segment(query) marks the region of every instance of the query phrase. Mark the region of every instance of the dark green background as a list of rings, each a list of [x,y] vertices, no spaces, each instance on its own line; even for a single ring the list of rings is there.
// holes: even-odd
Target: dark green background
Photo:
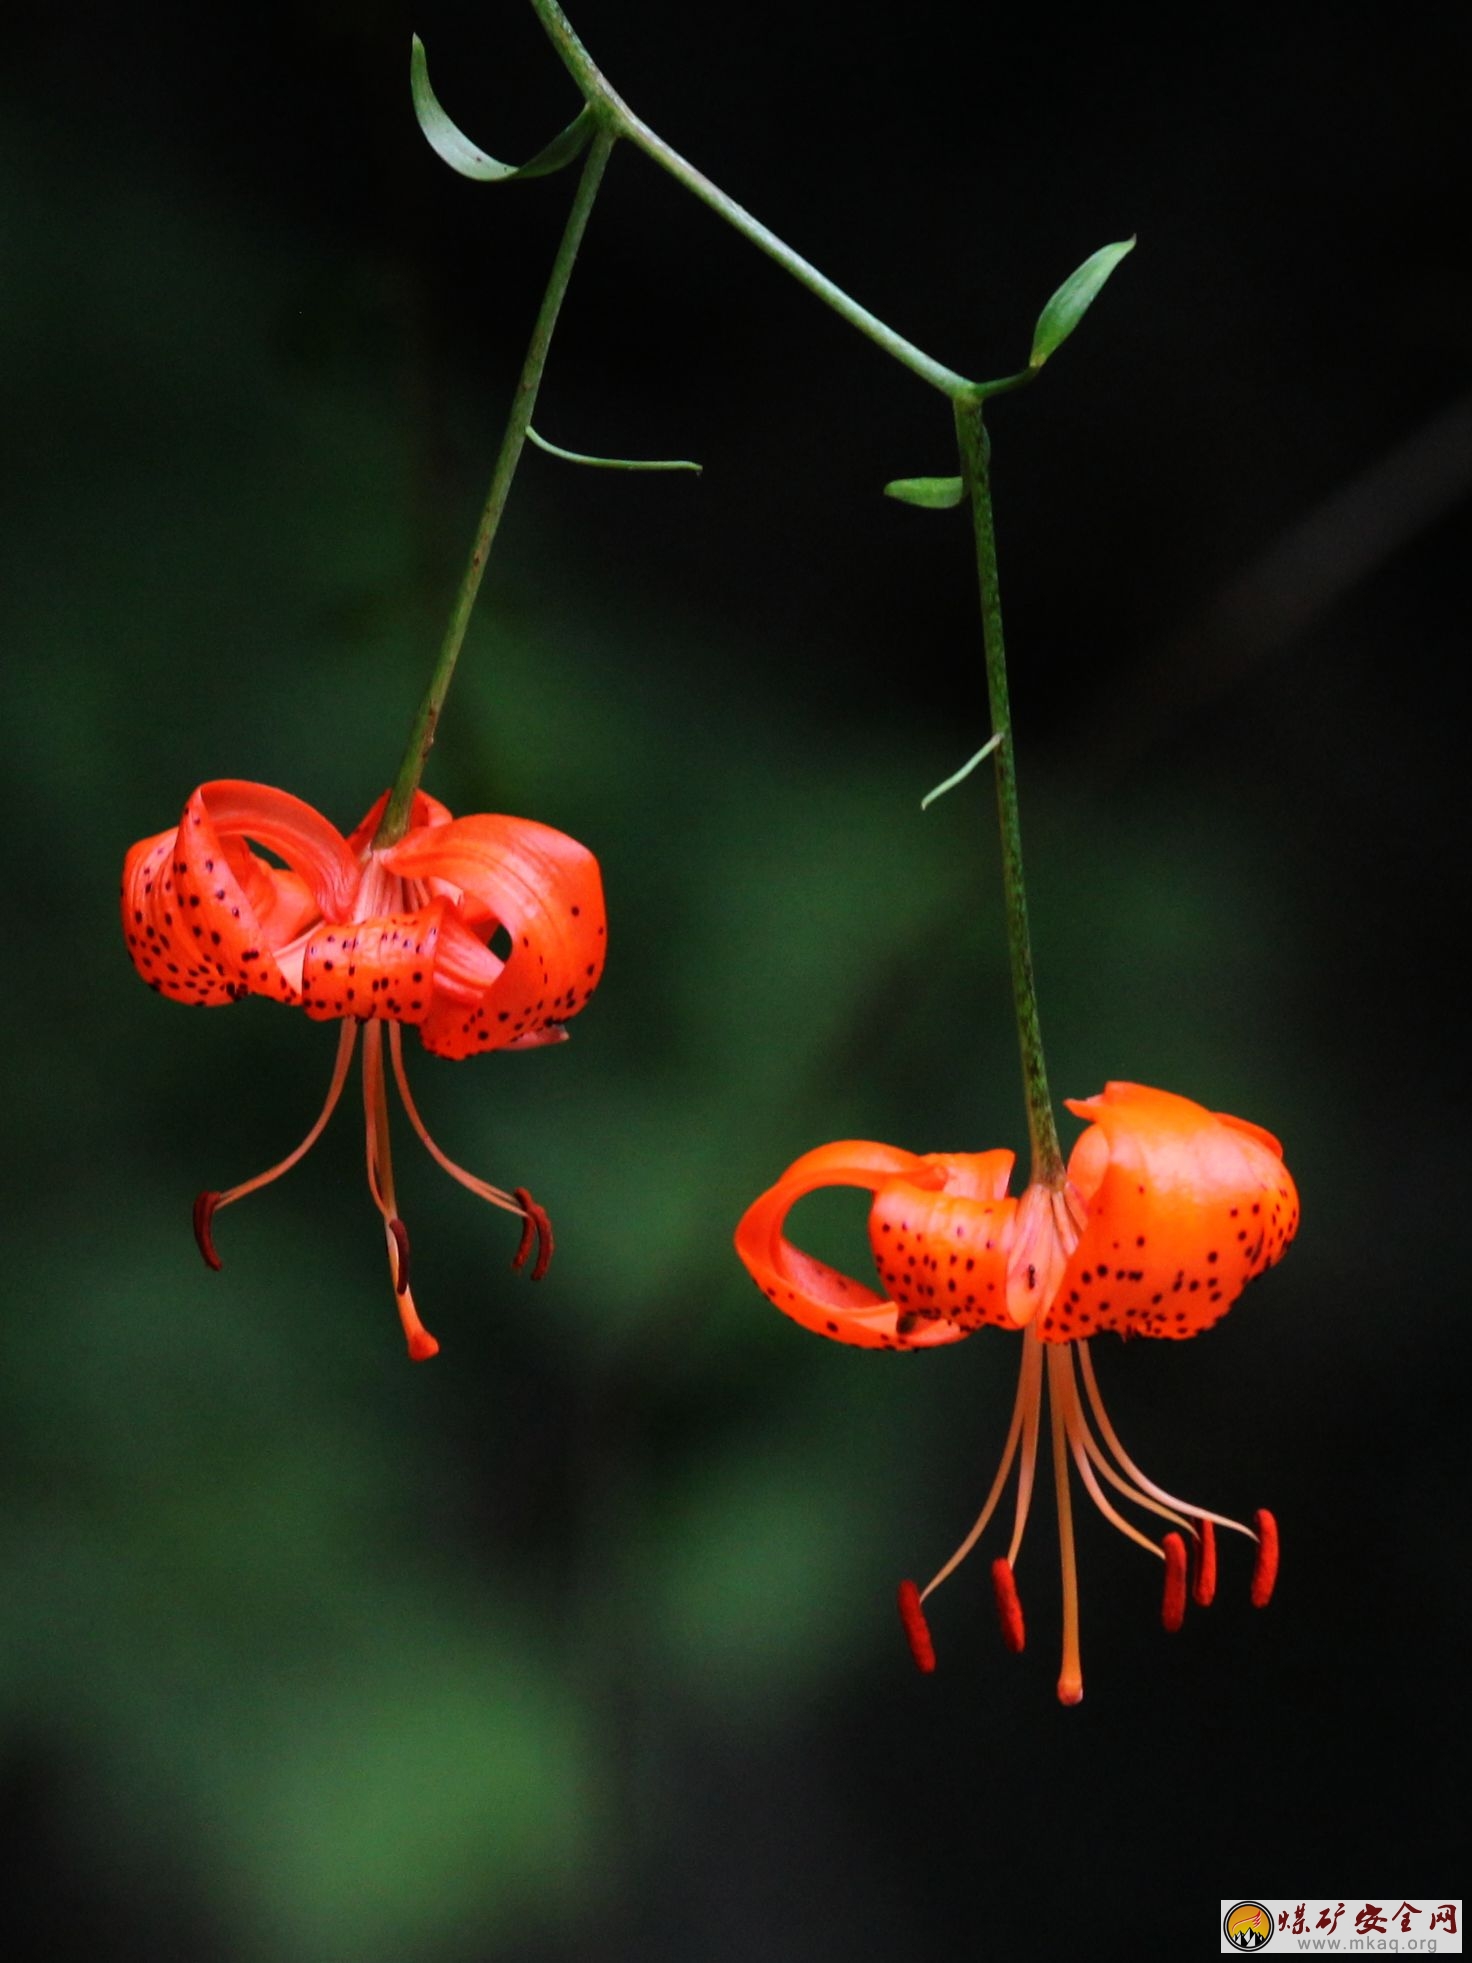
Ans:
[[[728,1251],[740,1210],[800,1150],[848,1134],[926,1149],[1022,1145],[992,817],[983,779],[921,817],[917,803],[986,733],[964,522],[883,501],[887,477],[951,469],[946,409],[631,153],[616,154],[554,352],[538,425],[571,448],[701,458],[704,478],[609,478],[528,453],[427,781],[455,810],[517,810],[571,830],[600,854],[613,924],[608,977],[564,1049],[453,1067],[415,1056],[416,1095],[447,1150],[552,1207],[560,1252],[539,1288],[506,1272],[513,1234],[403,1142],[399,1186],[438,1362],[405,1363],[351,1108],[292,1179],[221,1219],[222,1275],[205,1273],[187,1232],[190,1196],[266,1165],[305,1130],[330,1069],[331,1032],[264,1005],[189,1014],[136,983],[113,917],[121,853],[217,774],[281,783],[349,826],[388,779],[456,578],[571,181],[470,187],[429,155],[408,111],[408,30],[421,30],[450,113],[499,155],[528,155],[574,106],[527,7],[427,4],[39,13],[11,25],[0,102],[10,996],[0,1599],[5,1911],[37,1954],[327,1963],[1050,1956],[1065,1948],[1207,1954],[1220,1895],[1389,1885],[1449,1899],[1465,1878],[1449,1807],[1466,1676],[1460,1379],[1467,1343],[1456,1071],[1466,990],[1452,960],[1465,737],[1447,702],[1466,655],[1468,30],[1385,10],[1066,15],[585,0],[576,23],[641,114],[880,314],[968,373],[1015,367],[1048,291],[1095,246],[1138,229],[1140,246],[1038,388],[995,409],[995,466],[1039,971],[1055,1090],[1085,1096],[1113,1075],[1164,1084],[1277,1130],[1305,1199],[1293,1256],[1200,1343],[1099,1347],[1106,1394],[1129,1447],[1159,1480],[1230,1512],[1278,1509],[1285,1570],[1269,1615],[1247,1608],[1245,1561],[1225,1546],[1219,1604],[1164,1639],[1156,1570],[1084,1509],[1081,1554],[1087,1702],[1056,1706],[1056,1558],[1046,1488],[1020,1572],[1033,1640],[1020,1662],[1000,1648],[981,1562],[934,1601],[939,1674],[914,1676],[891,1611],[894,1581],[937,1564],[980,1502],[1005,1428],[1016,1352],[997,1334],[928,1357],[876,1358],[817,1343],[769,1312]],[[862,1204],[813,1209],[811,1231],[862,1268]]]

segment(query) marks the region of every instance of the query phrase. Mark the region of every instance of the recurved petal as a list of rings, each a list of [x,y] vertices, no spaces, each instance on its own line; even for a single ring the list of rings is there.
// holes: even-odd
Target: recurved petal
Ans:
[[[602,973],[607,929],[597,860],[584,846],[557,830],[526,819],[481,814],[415,830],[380,857],[386,868],[402,877],[444,882],[466,897],[459,911],[463,922],[500,922],[511,942],[504,964],[473,1005],[455,1012],[441,999],[421,1032],[427,1048],[455,1057],[505,1045],[559,1026],[587,1004]]]
[[[276,854],[307,881],[326,920],[349,919],[362,868],[339,831],[308,803],[276,788],[242,780],[216,780],[199,787],[187,807],[180,834],[186,834],[197,812],[205,814],[221,840],[248,838]]]
[[[805,1195],[822,1187],[849,1186],[879,1193],[896,1176],[939,1182],[943,1174],[926,1172],[925,1162],[909,1152],[871,1141],[841,1141],[804,1154],[745,1213],[735,1233],[736,1251],[760,1288],[778,1308],[811,1332],[854,1346],[894,1349],[925,1347],[955,1341],[970,1332],[948,1320],[906,1321],[894,1302],[792,1245],[783,1232],[790,1208]]]
[[[175,1000],[197,1005],[218,1006],[237,999],[240,992],[208,954],[216,929],[201,922],[197,913],[188,921],[174,886],[178,830],[170,830],[139,841],[127,852],[123,871],[121,897],[122,924],[129,954],[140,976],[157,991]],[[191,930],[199,925],[199,937]]]
[[[912,1174],[899,1174],[877,1191],[870,1216],[870,1240],[879,1274],[894,1302],[910,1317],[929,1323],[944,1319],[964,1334],[987,1323],[1010,1328],[1017,1326],[1008,1311],[1007,1264],[1018,1202],[1005,1196],[1015,1157],[1009,1150],[994,1150],[984,1154],[926,1154]]]
[[[1223,1316],[1249,1281],[1279,1259],[1298,1227],[1298,1196],[1274,1138],[1253,1125],[1220,1116],[1175,1094],[1126,1083],[1110,1083],[1097,1099],[1069,1102],[1068,1109],[1094,1122],[1079,1140],[1070,1159],[1069,1178],[1087,1206],[1088,1219],[1039,1333],[1060,1341],[1104,1329],[1168,1337],[1194,1336]]]
[[[217,787],[205,786],[191,795],[178,828],[173,852],[165,874],[167,896],[178,928],[191,940],[199,962],[218,977],[229,996],[260,994],[291,1004],[299,993],[276,959],[276,949],[249,895],[258,870],[253,859],[238,869],[242,831],[221,834],[208,793]],[[218,801],[229,815],[232,805],[228,796]],[[274,903],[267,911],[267,920],[278,916]],[[268,891],[276,897],[275,882],[268,882]],[[254,791],[267,787],[230,787]]]

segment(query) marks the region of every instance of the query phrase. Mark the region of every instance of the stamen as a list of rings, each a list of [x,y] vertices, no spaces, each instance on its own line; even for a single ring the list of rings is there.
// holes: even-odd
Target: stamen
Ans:
[[[193,1207],[193,1231],[203,1259],[212,1270],[219,1271],[223,1265],[214,1246],[211,1228],[213,1216],[221,1200],[221,1193],[205,1191],[196,1196]]]
[[[406,1112],[418,1136],[437,1164],[459,1183],[487,1202],[510,1212],[521,1214],[525,1211],[519,1199],[481,1179],[456,1163],[445,1154],[427,1130],[410,1091],[403,1059],[401,1026],[395,1021],[388,1024],[390,1050],[396,1083]]]
[[[520,1242],[511,1262],[512,1270],[520,1270],[527,1260],[535,1237],[537,1251],[530,1278],[540,1282],[549,1267],[555,1244],[549,1215],[532,1197],[527,1188],[513,1189],[513,1196],[523,1209],[523,1222]]]
[[[900,1584],[897,1595],[897,1604],[903,1628],[916,1666],[923,1673],[933,1673],[936,1661],[933,1644],[921,1604],[920,1594],[914,1582],[907,1579]]]
[[[1003,1639],[1008,1649],[1015,1653],[1021,1653],[1025,1645],[1025,1627],[1023,1614],[1012,1568],[1008,1561],[999,1557],[992,1564],[992,1581]]]
[[[1194,1537],[1198,1531],[1194,1523],[1185,1514],[1148,1497],[1127,1480],[1111,1463],[1089,1429],[1081,1403],[1079,1407],[1080,1433],[1084,1448],[1093,1464],[1109,1483],[1133,1503],[1169,1521]],[[1155,1550],[1155,1542],[1149,1545]]]
[[[1094,1416],[1101,1434],[1125,1472],[1135,1480],[1144,1493],[1198,1521],[1208,1522],[1255,1539],[1252,1529],[1239,1522],[1182,1500],[1159,1487],[1147,1478],[1125,1451],[1105,1411],[1094,1374],[1087,1341],[1079,1339],[1073,1346],[1078,1353],[1080,1371]]]
[[[1056,1373],[1053,1388],[1055,1400],[1066,1390],[1065,1422],[1074,1460],[1087,1491],[1098,1509],[1117,1530],[1156,1557],[1161,1557],[1161,1548],[1121,1515],[1100,1488],[1091,1460],[1090,1447],[1105,1473],[1113,1472],[1104,1462],[1088,1431],[1072,1369],[1072,1358],[1065,1346],[1062,1362]],[[1147,1506],[1151,1505],[1116,1476],[1114,1483],[1131,1498]]]
[[[1049,1350],[1048,1363],[1051,1396],[1050,1408],[1054,1474],[1058,1516],[1063,1598],[1063,1648],[1057,1695],[1061,1703],[1074,1706],[1081,1701],[1083,1693],[1080,1656],[1077,1576],[1068,1470],[1069,1448],[1066,1427],[1067,1392],[1058,1380],[1068,1361],[1065,1351],[1054,1348]]]
[[[1025,1421],[1030,1419],[1035,1444],[1041,1358],[1032,1354],[1040,1346],[1033,1344],[1031,1350],[1025,1349],[1012,1416],[1001,1460],[985,1503],[967,1535],[948,1560],[929,1581],[922,1593],[921,1600],[925,1599],[965,1560],[976,1544],[995,1510],[1011,1469]],[[1031,1467],[1028,1463],[1024,1473],[1029,1489],[1031,1485]],[[1015,1543],[1009,1561],[1015,1560]]]
[[[1161,1614],[1162,1624],[1167,1632],[1174,1633],[1180,1629],[1184,1621],[1187,1597],[1187,1561],[1185,1543],[1178,1533],[1172,1532],[1165,1535],[1161,1544],[1166,1564],[1165,1578]]]
[[[1042,1400],[1043,1343],[1031,1330],[1025,1334],[1019,1396],[1025,1398],[1025,1412],[1013,1533],[1006,1558],[1011,1566],[1015,1567],[1025,1531],[1034,1483]]]
[[[1258,1541],[1258,1550],[1252,1578],[1250,1598],[1253,1606],[1259,1608],[1265,1607],[1271,1599],[1277,1576],[1279,1556],[1278,1530],[1275,1516],[1267,1509],[1259,1509],[1254,1517]]]
[[[1214,1528],[1210,1519],[1202,1519],[1196,1553],[1196,1563],[1192,1597],[1198,1606],[1206,1607],[1213,1601],[1216,1585],[1216,1552]]]
[[[409,1268],[410,1246],[407,1228],[402,1219],[395,1215],[387,1220],[386,1225],[393,1240],[397,1261],[394,1283],[396,1294],[401,1296],[409,1291]]]
[[[333,1071],[325,1101],[316,1120],[301,1143],[283,1159],[262,1173],[223,1192],[204,1192],[195,1199],[193,1212],[194,1234],[207,1265],[218,1271],[223,1265],[214,1247],[212,1224],[215,1213],[278,1179],[295,1167],[317,1141],[332,1116],[340,1097],[352,1058],[357,1036],[357,1023],[345,1022],[341,1032]]]

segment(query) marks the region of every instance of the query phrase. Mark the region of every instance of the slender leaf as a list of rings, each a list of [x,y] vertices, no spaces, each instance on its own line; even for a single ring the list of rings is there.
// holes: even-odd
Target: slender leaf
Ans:
[[[574,121],[529,161],[517,167],[496,161],[472,142],[445,113],[430,84],[424,45],[416,34],[411,47],[411,89],[416,116],[429,145],[456,173],[476,181],[496,182],[547,175],[571,163],[588,143],[593,129],[593,114],[586,104]]]
[[[555,457],[578,465],[596,468],[637,472],[669,472],[676,471],[700,474],[703,468],[699,463],[687,460],[658,460],[609,458],[576,452],[562,447],[544,438],[528,424],[526,435],[534,446]]]
[[[939,798],[965,781],[981,762],[1001,745],[1002,737],[999,731],[993,734],[985,744],[963,765],[949,777],[924,796],[921,801],[921,810],[925,810]]]
[[[1073,332],[1113,271],[1135,245],[1135,237],[1108,245],[1095,252],[1067,278],[1046,303],[1037,321],[1029,363],[1030,370],[1037,370]]]

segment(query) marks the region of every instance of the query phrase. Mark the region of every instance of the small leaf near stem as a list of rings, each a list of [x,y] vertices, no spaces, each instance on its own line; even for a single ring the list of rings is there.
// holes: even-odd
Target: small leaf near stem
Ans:
[[[507,502],[534,408],[560,309],[615,138],[601,125],[594,134],[528,345],[488,493],[437,661],[413,722],[406,748],[374,840],[374,850],[397,842],[408,828],[409,815],[475,604],[488,556]]]
[[[892,480],[884,486],[884,495],[897,501],[923,509],[950,509],[962,504],[965,495],[963,479],[956,477],[924,477]]]
[[[955,418],[963,475],[971,508],[975,538],[987,686],[996,759],[995,776],[1007,930],[1014,1001],[1032,1157],[1030,1181],[1061,1189],[1065,1171],[1049,1092],[1033,969],[1023,866],[1017,787],[990,483],[989,443],[980,403],[956,403]]]
[[[703,468],[699,463],[686,460],[640,460],[608,458],[575,452],[557,445],[540,436],[529,423],[525,435],[533,445],[548,454],[573,464],[593,468],[637,472],[687,472],[701,474]]]
[[[500,182],[549,174],[574,161],[591,139],[595,123],[593,112],[586,103],[573,122],[528,162],[520,166],[505,165],[481,150],[447,115],[430,85],[425,47],[417,35],[413,35],[411,51],[411,87],[414,110],[425,139],[445,163],[463,177],[482,182]]]
[[[954,773],[924,796],[921,801],[921,810],[926,810],[941,797],[964,782],[979,764],[1000,746],[1002,739],[999,733],[993,735],[973,756]]]
[[[1066,279],[1044,306],[1035,328],[1029,363],[1030,370],[1038,370],[1074,331],[1114,270],[1137,242],[1133,236],[1127,240],[1108,245],[1095,252]]]

